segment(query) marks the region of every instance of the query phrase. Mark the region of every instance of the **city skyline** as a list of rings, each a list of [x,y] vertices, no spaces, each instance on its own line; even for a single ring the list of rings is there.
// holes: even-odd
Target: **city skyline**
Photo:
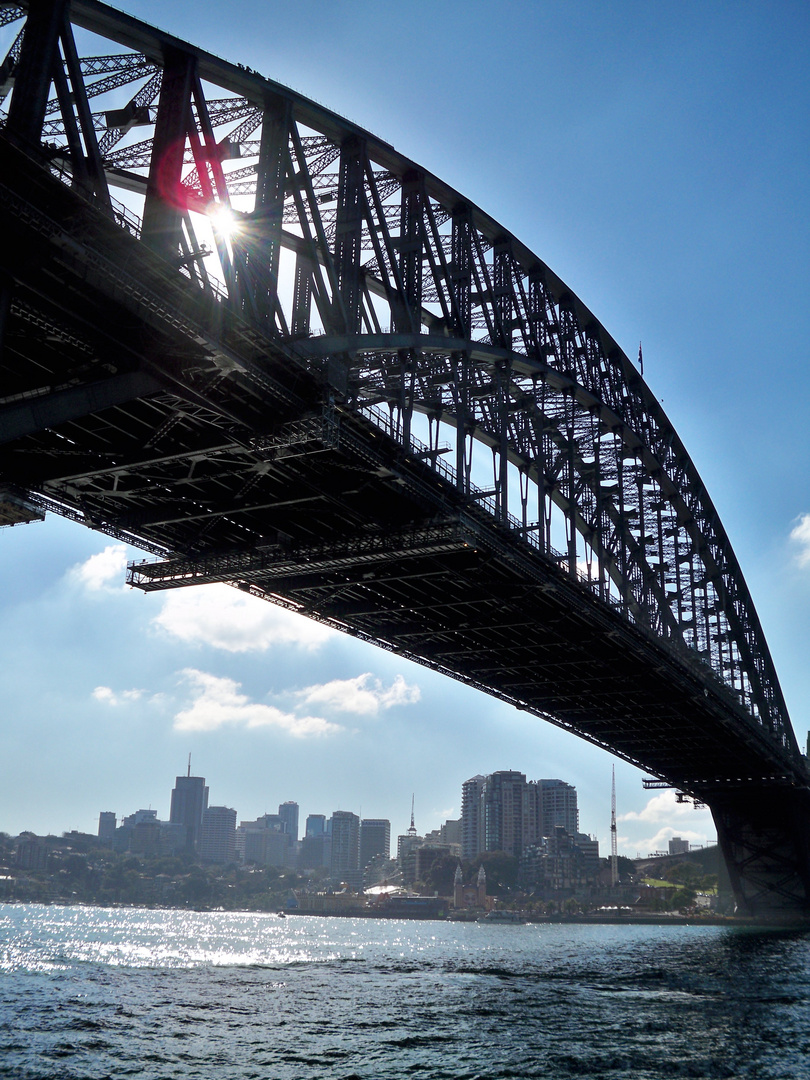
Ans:
[[[591,3],[503,5],[496,24],[484,4],[413,5],[405,30],[398,5],[357,2],[327,9],[307,0],[290,9],[235,1],[226,20],[203,4],[126,0],[119,7],[231,60],[258,69],[371,129],[474,201],[531,247],[581,298],[632,358],[643,341],[646,379],[677,428],[720,514],[754,597],[801,747],[809,724],[810,676],[803,647],[810,630],[810,432],[803,413],[809,383],[806,346],[808,148],[803,138],[809,95],[803,56],[810,14],[802,3]],[[0,692],[4,703],[0,739],[0,828],[93,832],[99,809],[158,802],[192,751],[198,772],[218,774],[216,803],[238,806],[239,791],[267,810],[299,789],[301,804],[391,815],[393,836],[406,832],[413,793],[422,833],[461,811],[457,777],[508,769],[567,779],[579,790],[582,818],[609,849],[611,755],[539,720],[412,664],[221,586],[143,596],[124,588],[124,564],[144,555],[51,515],[43,524],[0,530]],[[619,851],[627,856],[665,846],[670,835],[707,843],[715,837],[709,813],[676,803],[673,792],[644,792],[641,771],[616,761]],[[455,66],[453,81],[416,28],[425,26],[472,61]],[[408,62],[391,62],[390,40],[401,40]],[[362,40],[363,64],[345,63]],[[346,803],[349,777],[358,803]]]

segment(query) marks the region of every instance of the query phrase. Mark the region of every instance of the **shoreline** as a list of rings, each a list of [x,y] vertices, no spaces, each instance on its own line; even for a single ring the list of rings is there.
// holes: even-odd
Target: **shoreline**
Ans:
[[[201,914],[260,914],[272,917],[356,918],[398,921],[430,921],[471,924],[481,922],[485,925],[501,926],[552,925],[649,925],[718,926],[736,929],[810,931],[810,921],[775,919],[767,920],[741,916],[665,914],[661,913],[614,915],[523,915],[514,920],[482,920],[478,914],[448,914],[444,915],[378,911],[358,908],[332,912],[302,911],[291,908],[273,910],[254,908],[188,907],[148,904],[105,904],[57,900],[48,902],[0,899],[0,905],[17,906],[95,908],[109,911],[122,910],[190,911]]]

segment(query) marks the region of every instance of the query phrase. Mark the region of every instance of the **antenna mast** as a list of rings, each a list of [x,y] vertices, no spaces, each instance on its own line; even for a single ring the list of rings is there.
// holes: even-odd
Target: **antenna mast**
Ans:
[[[610,826],[611,836],[611,886],[614,887],[618,884],[617,849],[616,797],[615,776],[615,764],[612,769],[611,822]]]
[[[190,777],[191,757],[191,753],[189,753],[188,761],[188,765],[187,776]]]
[[[412,808],[411,813],[410,826],[408,832],[408,836],[416,836],[416,831],[414,817],[414,794],[412,794]]]

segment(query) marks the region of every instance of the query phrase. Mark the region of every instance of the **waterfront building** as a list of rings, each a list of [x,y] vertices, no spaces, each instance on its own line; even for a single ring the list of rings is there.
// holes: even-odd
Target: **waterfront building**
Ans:
[[[203,813],[208,806],[209,790],[203,777],[191,776],[189,764],[189,775],[176,777],[176,783],[171,795],[170,822],[183,825],[186,829],[185,847],[189,852],[194,850],[199,833]]]
[[[483,864],[480,867],[474,883],[464,883],[461,864],[459,864],[455,872],[453,906],[457,909],[475,909],[489,910],[492,904],[491,898],[487,899],[486,890],[486,874]]]
[[[225,864],[236,862],[236,810],[222,806],[207,807],[203,812],[197,847],[201,860],[214,863]]]

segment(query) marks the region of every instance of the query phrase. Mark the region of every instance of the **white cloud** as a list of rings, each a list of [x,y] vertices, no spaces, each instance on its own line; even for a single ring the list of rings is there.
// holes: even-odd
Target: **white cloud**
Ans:
[[[395,706],[414,704],[420,700],[421,694],[418,685],[408,685],[400,674],[387,689],[375,678],[370,686],[371,673],[364,673],[354,678],[342,680],[333,680],[327,683],[308,687],[297,693],[305,705],[322,705],[339,712],[349,712],[361,715],[376,716],[380,710],[386,710]]]
[[[310,650],[317,649],[337,631],[222,584],[176,590],[166,594],[161,611],[153,621],[166,632],[186,643],[212,646],[233,653],[262,652],[275,645],[291,645]]]
[[[799,545],[801,549],[797,557],[800,566],[805,566],[810,564],[810,513],[805,513],[799,517],[790,534],[790,540]]]
[[[125,588],[125,576],[127,563],[126,546],[119,544],[106,546],[102,552],[92,555],[84,562],[73,566],[69,574],[89,591],[100,591],[112,588]]]
[[[142,697],[143,691],[139,689],[133,689],[117,692],[106,686],[98,686],[93,690],[92,695],[99,702],[113,706],[136,701]]]
[[[669,821],[674,817],[681,818],[693,818],[696,812],[692,801],[678,802],[675,790],[664,790],[649,799],[645,807],[640,811],[632,811],[617,815],[617,821],[622,822],[638,821],[648,823],[659,823]]]
[[[174,728],[179,731],[213,731],[228,725],[250,729],[265,727],[277,728],[299,738],[336,734],[344,728],[317,716],[302,716],[281,710],[273,706],[251,701],[241,690],[241,685],[232,679],[189,668],[181,673],[191,688],[192,700],[189,706],[174,716]]]

